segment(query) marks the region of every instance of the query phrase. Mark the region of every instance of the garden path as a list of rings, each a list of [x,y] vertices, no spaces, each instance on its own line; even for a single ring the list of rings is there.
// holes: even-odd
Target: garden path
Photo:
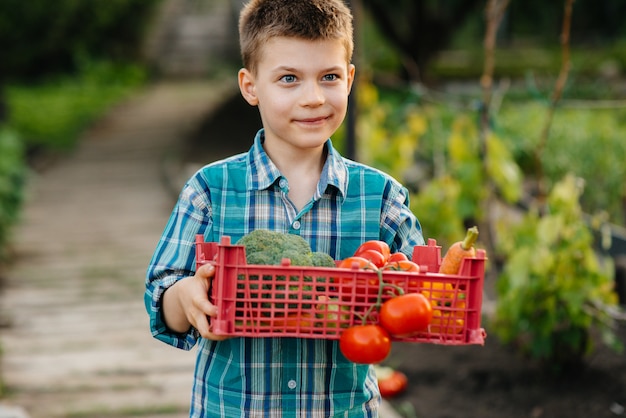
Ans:
[[[213,82],[168,83],[152,86],[113,110],[86,132],[77,150],[70,155],[62,157],[30,178],[23,220],[15,232],[15,261],[7,273],[0,304],[9,324],[2,331],[2,375],[7,391],[6,401],[19,406],[33,418],[134,416],[170,418],[187,417],[194,354],[179,351],[155,340],[150,335],[143,300],[145,268],[172,206],[171,195],[164,192],[162,170],[164,157],[175,155],[176,147],[234,86],[221,80]]]

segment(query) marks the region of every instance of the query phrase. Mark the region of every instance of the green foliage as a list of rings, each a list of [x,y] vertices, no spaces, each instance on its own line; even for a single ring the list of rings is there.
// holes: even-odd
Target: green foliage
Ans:
[[[0,260],[5,258],[6,245],[10,238],[11,228],[17,222],[23,198],[23,191],[26,172],[23,156],[23,145],[16,133],[3,126],[0,126]]]
[[[398,178],[404,177],[406,171],[412,166],[419,143],[419,138],[425,133],[427,126],[426,117],[420,109],[414,106],[406,105],[400,108],[379,101],[377,88],[363,80],[359,87],[359,102],[362,112],[358,120],[357,130],[359,159],[379,168]]]
[[[592,234],[582,218],[582,211],[578,201],[582,191],[581,182],[573,176],[568,175],[554,186],[548,200],[547,213],[540,215],[537,210],[529,211],[517,225],[506,224],[502,226],[500,247],[507,261],[497,287],[498,301],[493,330],[505,343],[513,343],[523,353],[540,362],[550,371],[561,372],[573,366],[578,366],[593,347],[591,332],[594,328],[599,329],[605,343],[617,349],[618,345],[612,330],[612,320],[607,311],[606,306],[615,306],[617,302],[610,271],[599,263],[593,249]]]
[[[429,237],[434,237],[444,246],[456,241],[465,234],[464,222],[470,219],[474,221],[484,219],[482,204],[488,191],[487,183],[493,184],[494,189],[508,202],[517,202],[521,193],[522,174],[507,147],[499,136],[491,134],[482,140],[474,118],[470,113],[451,114],[449,109],[434,105],[421,103],[417,96],[396,97],[392,100],[380,100],[377,87],[360,79],[359,96],[360,115],[358,121],[359,160],[385,171],[416,189],[411,198],[411,206],[419,218],[425,233]],[[447,129],[440,128],[445,124],[449,125]]]
[[[612,329],[612,312],[618,309],[610,269],[610,260],[599,260],[594,250],[593,238],[583,212],[594,213],[603,208],[592,203],[591,197],[597,195],[611,196],[617,206],[622,194],[624,145],[619,132],[624,130],[620,112],[603,112],[560,108],[555,117],[543,162],[550,181],[547,211],[541,206],[517,217],[507,217],[489,222],[497,225],[492,258],[502,260],[504,269],[498,281],[497,315],[492,325],[495,335],[557,372],[580,363],[593,348],[593,332],[599,330],[603,342],[614,348],[618,348]],[[524,180],[532,179],[536,168],[533,153],[546,117],[546,103],[508,105],[503,107],[489,130],[480,132],[478,113],[470,108],[428,103],[416,94],[381,96],[376,88],[361,81],[361,106],[358,124],[360,158],[364,162],[389,171],[412,187],[411,207],[421,222],[425,236],[434,238],[445,247],[463,237],[466,223],[485,220],[485,203],[494,197],[506,203],[515,204],[520,199]],[[580,172],[585,172],[590,186],[601,180],[603,190],[583,191]],[[420,120],[419,129],[411,128],[408,120]],[[412,146],[401,147],[407,136],[411,138]],[[568,167],[577,175],[566,176]]]
[[[3,0],[0,4],[0,43],[2,76],[9,80],[30,78],[48,74],[72,72],[79,67],[81,58],[130,62],[137,60],[145,31],[160,0],[58,0],[53,2],[45,0]]]
[[[578,108],[561,107],[555,114],[550,134],[550,139],[542,156],[543,167],[549,180],[553,183],[570,172],[584,179],[587,184],[581,197],[581,204],[584,211],[592,213],[602,210],[606,211],[611,222],[622,225],[626,220],[623,203],[626,198],[626,188],[624,184],[626,177],[626,142],[623,138],[623,133],[626,129],[626,109]],[[546,107],[542,103],[525,101],[505,104],[502,108],[498,120],[498,129],[519,164],[530,177],[535,171],[534,162],[532,154],[538,140],[538,134]]]
[[[419,193],[412,196],[412,201],[411,208],[418,217],[422,226],[424,232],[427,237],[435,238],[438,244],[447,247],[454,242],[458,241],[462,234],[464,227],[463,220],[459,215],[458,207],[460,206],[459,200],[460,191],[461,187],[458,181],[449,175],[445,175],[435,178],[429,182],[421,189]]]
[[[485,139],[485,153],[481,149],[481,138],[475,122],[466,115],[461,114],[453,121],[451,131],[446,142],[445,168],[440,170],[442,174],[434,178],[416,194],[412,207],[420,216],[424,227],[429,231],[445,246],[457,241],[463,234],[465,220],[480,221],[485,219],[483,204],[492,186],[506,202],[513,203],[519,200],[521,193],[522,174],[505,145],[498,136],[489,133]],[[432,217],[420,215],[423,209],[427,208]]]
[[[454,79],[478,80],[484,71],[485,1],[461,2],[404,1],[391,4],[378,0],[367,0],[361,26],[363,48],[359,49],[366,63],[372,66],[377,74],[392,73],[402,77],[413,68],[412,59],[423,66],[419,68],[420,81]],[[498,78],[522,78],[529,73],[542,77],[558,74],[561,63],[561,50],[557,42],[558,34],[555,30],[562,21],[563,2],[537,3],[527,1],[510,3],[498,36],[497,57],[494,75]],[[602,85],[603,93],[599,94],[593,88],[585,93],[604,99],[621,94],[617,89],[611,89],[597,77],[606,65],[615,65],[618,71],[626,69],[626,56],[623,39],[626,29],[622,17],[626,3],[609,0],[591,2],[575,2],[570,46],[573,60],[572,76],[585,77],[585,82],[571,87],[586,89],[595,84]]]
[[[67,76],[57,77],[53,80],[35,85],[27,84],[11,85],[6,88],[6,97],[10,111],[8,123],[11,128],[18,132],[29,147],[41,147],[54,150],[66,150],[72,148],[82,130],[114,103],[125,97],[143,83],[146,77],[145,70],[133,65],[120,66],[107,62],[84,62],[80,74],[74,77]]]

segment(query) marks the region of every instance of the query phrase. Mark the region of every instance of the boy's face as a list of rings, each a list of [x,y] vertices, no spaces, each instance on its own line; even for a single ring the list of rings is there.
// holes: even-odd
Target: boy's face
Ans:
[[[243,96],[252,105],[258,105],[265,133],[265,146],[275,150],[291,147],[291,151],[321,148],[325,142],[341,124],[346,114],[348,98],[354,76],[354,66],[346,62],[346,51],[341,41],[337,40],[312,41],[294,38],[276,37],[269,40],[262,48],[255,75],[244,68],[239,73],[239,84]]]

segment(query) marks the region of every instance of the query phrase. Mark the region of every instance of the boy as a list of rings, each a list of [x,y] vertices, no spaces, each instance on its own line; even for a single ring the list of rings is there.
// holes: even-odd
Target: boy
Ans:
[[[341,0],[252,0],[242,9],[239,26],[243,67],[238,74],[240,92],[249,104],[259,108],[263,128],[257,133],[250,151],[202,167],[184,186],[148,268],[145,299],[153,336],[187,351],[199,343],[190,417],[330,417],[377,417],[380,398],[376,380],[371,366],[351,363],[340,352],[337,341],[289,338],[225,338],[211,333],[210,319],[217,312],[206,296],[215,270],[209,264],[195,271],[194,236],[202,233],[207,241],[219,241],[221,236],[229,235],[234,242],[254,229],[268,229],[302,235],[314,250],[326,252],[336,259],[347,258],[365,240],[376,239],[385,240],[393,250],[410,254],[413,246],[424,244],[420,225],[409,209],[407,190],[392,178],[377,170],[342,158],[333,147],[329,139],[344,119],[355,70],[351,62],[353,48],[351,13]]]

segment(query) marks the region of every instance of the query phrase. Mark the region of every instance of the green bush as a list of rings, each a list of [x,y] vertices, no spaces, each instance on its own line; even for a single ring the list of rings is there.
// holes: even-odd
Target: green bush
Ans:
[[[544,171],[551,183],[556,182],[570,172],[583,179],[586,184],[580,202],[584,211],[592,213],[602,210],[607,212],[611,222],[621,225],[626,221],[623,202],[626,197],[626,188],[624,184],[626,177],[626,142],[623,137],[626,127],[626,108],[611,109],[593,108],[590,101],[587,108],[559,108],[555,114],[548,141],[542,160]],[[496,119],[498,130],[515,156],[516,160],[530,178],[535,172],[533,153],[539,139],[539,132],[545,118],[546,106],[538,102],[518,101],[505,104]]]
[[[503,342],[512,344],[523,354],[540,363],[546,371],[560,374],[580,368],[586,356],[593,350],[595,330],[598,330],[604,343],[613,348],[620,349],[620,344],[613,331],[614,321],[609,313],[617,304],[617,297],[613,290],[613,281],[610,262],[600,263],[594,251],[591,232],[583,219],[578,201],[583,187],[575,176],[568,175],[554,186],[548,200],[546,213],[542,214],[535,210],[531,211],[516,225],[507,224],[501,234],[502,240],[500,248],[505,255],[507,262],[497,284],[498,303],[493,329]]]
[[[446,247],[463,237],[465,225],[469,222],[491,227],[480,231],[492,240],[480,241],[477,246],[488,248],[490,260],[499,261],[488,267],[503,265],[503,270],[494,272],[498,277],[496,314],[492,329],[503,341],[558,373],[580,365],[593,347],[595,331],[599,329],[603,342],[614,348],[619,348],[612,329],[613,313],[618,310],[609,261],[602,265],[595,254],[592,234],[580,202],[585,202],[590,214],[607,209],[596,197],[603,196],[617,205],[622,196],[624,145],[619,136],[623,125],[619,112],[593,112],[577,109],[558,109],[547,147],[542,157],[550,182],[547,189],[550,193],[547,204],[531,200],[533,209],[520,215],[487,219],[488,204],[496,199],[513,205],[519,201],[523,184],[532,182],[535,172],[533,154],[548,111],[544,103],[519,102],[519,106],[509,104],[499,112],[489,130],[481,131],[479,112],[468,107],[455,107],[447,103],[427,103],[415,94],[394,95],[389,99],[380,96],[376,87],[362,83],[359,92],[361,111],[358,123],[360,160],[389,172],[413,187],[411,207],[421,222],[426,236]],[[584,195],[586,189],[596,187],[604,188]],[[579,180],[585,174],[585,182]]]
[[[115,65],[108,62],[87,62],[82,65],[80,73],[75,76],[60,76],[46,82],[37,84],[10,85],[5,89],[9,110],[9,126],[20,134],[28,148],[41,148],[51,150],[67,150],[73,147],[81,131],[113,104],[123,99],[144,83],[147,73],[140,67],[132,65]]]
[[[23,145],[15,131],[13,131],[4,126],[0,126],[0,260],[4,260],[6,256],[6,246],[9,241],[11,233],[11,229],[18,220],[21,206],[23,199],[23,193],[26,170],[23,155],[24,152]]]
[[[119,62],[132,62],[137,60],[145,33],[160,0],[58,0],[54,1],[42,0],[1,0],[0,5],[0,50],[3,56],[0,61],[1,75],[4,80],[26,80],[50,74],[73,73],[81,64],[81,59],[112,60]]]
[[[480,162],[470,156],[465,162],[451,160],[451,150],[468,146],[477,159],[476,143],[478,135],[479,108],[471,98],[459,99],[451,96],[442,101],[432,101],[430,95],[408,91],[389,93],[383,90],[364,94],[362,84],[357,97],[366,96],[358,123],[364,127],[359,132],[359,158],[380,168],[390,170],[394,175],[410,184],[416,180],[423,183],[444,170],[460,181],[466,180],[466,190],[471,194],[471,183],[478,184]],[[623,139],[623,133],[626,129],[626,108],[596,108],[593,101],[579,102],[579,107],[560,106],[555,113],[546,147],[542,156],[542,163],[549,185],[554,184],[570,172],[586,182],[580,203],[584,211],[591,214],[601,211],[607,212],[609,222],[624,226],[626,220],[623,203],[626,198],[626,164],[626,143]],[[537,172],[534,155],[546,117],[547,103],[542,100],[529,100],[527,95],[523,100],[505,98],[497,113],[493,115],[491,129],[501,146],[496,143],[497,151],[512,155],[514,163],[521,169],[526,180],[532,180]],[[410,141],[401,135],[408,127],[407,115],[422,118],[424,129],[411,135]],[[415,180],[415,171],[405,170],[408,157],[419,166],[419,178]],[[474,210],[465,199],[460,215],[465,216]],[[398,139],[404,143],[402,152],[394,156],[388,154],[397,147]],[[514,169],[506,163],[499,170],[502,176]],[[499,188],[502,194],[513,191],[504,186]],[[440,224],[440,220],[433,220],[434,225]]]

